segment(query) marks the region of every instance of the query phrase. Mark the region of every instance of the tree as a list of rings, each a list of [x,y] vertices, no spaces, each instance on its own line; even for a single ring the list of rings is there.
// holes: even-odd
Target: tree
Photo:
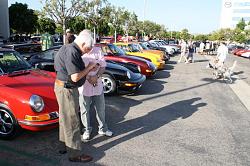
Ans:
[[[107,1],[105,0],[93,0],[86,3],[86,8],[84,8],[82,9],[82,13],[84,14],[86,21],[87,19],[89,24],[93,27],[94,31],[94,38],[97,38],[95,37],[96,31],[96,27],[98,30],[98,26],[104,21],[104,17],[102,17],[103,12],[102,8],[105,6]]]
[[[180,35],[181,39],[188,40],[189,40],[191,36],[188,31],[188,29],[183,29],[182,31],[181,29]]]
[[[70,28],[70,30],[74,33],[78,34],[79,33],[84,29],[85,29],[85,21],[86,21],[82,16],[79,16],[75,17],[71,19],[69,19],[69,20],[66,25],[67,25],[68,28]]]
[[[236,28],[240,29],[241,31],[245,31],[244,30],[246,26],[246,24],[244,18],[242,18],[238,23],[236,26]]]
[[[208,40],[208,35],[200,34],[198,36],[197,34],[194,38],[194,40],[200,41],[204,41]]]
[[[70,19],[80,15],[84,8],[86,11],[86,0],[41,0],[43,7],[41,15],[46,16],[52,19],[56,23],[58,24],[62,27],[64,34],[66,29],[66,24],[69,20]]]
[[[21,34],[25,33],[27,34],[35,32],[37,23],[38,17],[39,16],[35,15],[34,10],[28,8],[27,4],[17,3],[16,1],[16,3],[11,5],[9,8],[9,14],[10,28],[15,32]]]
[[[39,31],[41,32],[39,33],[43,33],[48,32],[50,34],[55,34],[56,26],[56,25],[53,20],[52,20],[48,18],[39,18],[38,21],[38,26],[37,26]]]

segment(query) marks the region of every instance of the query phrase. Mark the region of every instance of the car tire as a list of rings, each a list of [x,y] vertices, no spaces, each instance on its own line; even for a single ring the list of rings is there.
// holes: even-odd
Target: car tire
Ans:
[[[17,121],[12,112],[5,108],[1,107],[0,108],[0,138],[3,139],[7,140],[12,139],[16,137],[20,131],[20,126],[19,126]]]
[[[117,87],[115,79],[110,75],[108,74],[103,74],[102,77],[102,79],[104,94],[112,94],[116,92],[116,87]]]

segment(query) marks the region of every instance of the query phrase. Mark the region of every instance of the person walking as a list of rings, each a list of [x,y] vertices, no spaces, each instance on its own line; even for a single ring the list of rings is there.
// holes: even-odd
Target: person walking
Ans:
[[[180,63],[182,59],[183,56],[185,60],[185,62],[189,62],[188,61],[186,57],[187,48],[187,44],[182,38],[181,43],[181,51],[180,60],[179,58],[178,63]]]
[[[195,46],[193,42],[191,41],[189,41],[188,46],[188,53],[187,60],[189,60],[185,63],[193,63],[194,62],[193,58],[193,54],[195,51]]]
[[[79,106],[79,97],[78,88],[84,84],[86,75],[97,65],[93,62],[89,63],[86,69],[81,57],[82,55],[91,51],[93,43],[93,39],[90,34],[86,34],[80,33],[77,37],[73,43],[62,46],[59,50],[55,57],[54,64],[56,75],[55,85],[54,89],[59,107],[59,141],[63,143],[65,148],[58,152],[62,154],[68,152],[69,156],[69,160],[73,162],[90,162],[93,158],[88,155],[82,154],[80,127]]]
[[[101,79],[101,75],[105,72],[106,62],[102,53],[101,48],[97,47],[94,47],[91,52],[88,53],[82,56],[83,61],[85,65],[87,65],[91,62],[93,62],[99,64],[97,68],[93,69],[88,73],[86,81],[79,89],[80,98],[79,96],[80,107],[81,117],[82,123],[84,127],[84,132],[82,136],[83,141],[84,140],[89,140],[92,130],[92,128],[90,124],[90,107],[92,103],[96,111],[96,116],[99,126],[98,134],[107,136],[111,136],[113,135],[112,131],[109,130],[105,120],[105,102],[103,90],[103,84]]]
[[[222,43],[221,41],[219,48],[218,46],[217,54],[216,58],[218,62],[217,63],[216,67],[219,68],[219,67],[223,67],[225,61],[228,54],[228,49],[223,41]]]

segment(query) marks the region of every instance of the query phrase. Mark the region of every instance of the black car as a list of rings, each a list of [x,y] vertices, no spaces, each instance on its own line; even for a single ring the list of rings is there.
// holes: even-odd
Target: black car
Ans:
[[[106,60],[107,64],[104,74],[102,75],[102,79],[104,86],[104,93],[107,94],[111,94],[116,92],[119,90],[123,90],[127,91],[132,92],[136,91],[142,84],[146,79],[146,77],[138,72],[137,67],[130,64],[123,64],[123,66],[115,62],[111,61],[107,61]],[[54,71],[54,57],[60,47],[61,46],[58,46],[36,54],[32,56],[28,62],[33,66],[40,69],[50,71]],[[127,65],[131,65],[127,67],[123,67]]]

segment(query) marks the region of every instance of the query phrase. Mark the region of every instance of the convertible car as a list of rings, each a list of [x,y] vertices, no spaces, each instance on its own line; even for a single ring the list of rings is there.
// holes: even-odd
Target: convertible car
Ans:
[[[133,92],[140,88],[142,84],[146,79],[146,77],[140,73],[135,65],[129,64],[123,63],[125,64],[119,64],[115,62],[107,60],[107,65],[104,73],[102,76],[102,81],[104,85],[104,94],[112,94],[118,91],[119,90],[124,90],[129,92]],[[29,61],[30,64],[36,68],[41,68],[39,69],[50,71],[54,71],[54,57],[60,47],[55,47],[37,54],[32,56],[30,60]]]
[[[58,125],[58,106],[54,92],[54,86],[55,74],[37,69],[32,68],[30,64],[29,64],[15,51],[7,49],[0,48],[0,117],[0,138],[5,139],[10,139],[16,136],[20,128],[36,131],[44,130],[57,127]]]

